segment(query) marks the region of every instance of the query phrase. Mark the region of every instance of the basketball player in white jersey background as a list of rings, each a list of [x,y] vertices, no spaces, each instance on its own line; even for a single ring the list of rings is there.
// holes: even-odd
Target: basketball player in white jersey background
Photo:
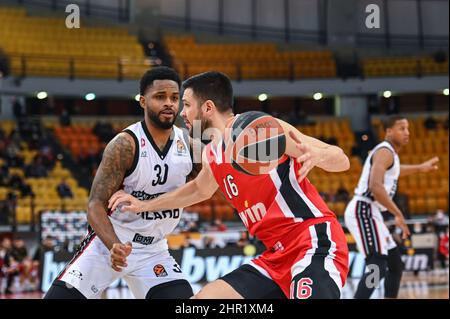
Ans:
[[[399,290],[403,267],[399,250],[383,220],[382,212],[388,211],[395,216],[395,223],[402,231],[403,240],[407,238],[410,234],[408,227],[405,222],[403,214],[392,199],[397,191],[398,178],[415,173],[433,171],[438,169],[436,164],[439,160],[435,157],[421,164],[415,165],[401,165],[398,154],[403,146],[409,142],[409,127],[407,119],[398,115],[387,117],[384,122],[385,140],[377,145],[369,154],[364,164],[363,171],[353,198],[349,203],[345,212],[345,224],[355,239],[359,251],[366,256],[366,265],[379,267],[380,280],[385,277],[385,298],[396,298]],[[375,287],[366,284],[367,278],[374,272],[370,271],[364,274],[360,281],[354,299],[369,299]]]
[[[73,258],[54,282],[44,298],[48,299],[99,298],[104,290],[113,282],[119,278],[123,278],[136,298],[188,298],[193,295],[192,288],[181,272],[180,268],[169,252],[165,237],[177,226],[183,208],[161,211],[132,214],[121,213],[119,208],[114,211],[107,211],[107,201],[117,190],[121,189],[139,199],[151,199],[184,185],[193,168],[188,135],[174,125],[179,109],[179,90],[181,81],[175,71],[166,67],[157,67],[145,72],[140,83],[140,105],[144,110],[145,117],[143,121],[133,124],[116,136],[105,148],[102,159],[91,188],[87,215],[89,226],[87,235]]]

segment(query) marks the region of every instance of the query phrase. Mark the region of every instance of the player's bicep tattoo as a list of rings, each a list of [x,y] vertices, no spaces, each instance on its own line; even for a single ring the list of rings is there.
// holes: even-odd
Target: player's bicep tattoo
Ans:
[[[96,200],[106,204],[110,197],[118,190],[122,183],[126,172],[132,165],[134,157],[134,148],[132,142],[122,134],[119,134],[107,145],[104,151],[103,156],[92,185],[89,201]]]

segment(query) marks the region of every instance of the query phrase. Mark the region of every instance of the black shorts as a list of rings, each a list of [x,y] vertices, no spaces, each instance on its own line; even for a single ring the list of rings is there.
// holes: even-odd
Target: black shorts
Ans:
[[[272,280],[263,275],[252,266],[245,264],[228,274],[220,278],[226,282],[231,286],[245,299],[286,299],[285,295],[279,286]]]

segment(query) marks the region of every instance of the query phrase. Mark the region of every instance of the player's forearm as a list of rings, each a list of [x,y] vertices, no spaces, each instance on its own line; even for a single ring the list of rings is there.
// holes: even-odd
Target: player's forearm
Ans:
[[[400,174],[402,177],[417,173],[421,172],[421,168],[423,167],[419,164],[415,165],[401,165]]]
[[[120,243],[120,241],[116,234],[109,218],[108,217],[107,212],[103,204],[97,201],[89,202],[88,208],[87,217],[89,225],[92,227],[96,234],[109,250],[111,249],[114,243]]]
[[[197,180],[192,180],[181,187],[171,192],[165,194],[155,199],[146,201],[144,206],[145,210],[152,211],[157,211],[167,209],[172,209],[180,207],[185,207],[190,206],[203,201],[211,197],[213,195],[208,192],[205,192],[205,190],[198,186]]]
[[[375,185],[371,186],[370,190],[374,197],[376,201],[380,203],[382,205],[391,213],[395,216],[403,216],[403,215],[401,211],[390,197],[382,185]]]
[[[321,160],[316,166],[328,172],[339,172],[348,170],[350,167],[350,163],[348,158],[341,148],[331,145],[325,148],[319,148],[315,147],[315,148],[319,154]]]

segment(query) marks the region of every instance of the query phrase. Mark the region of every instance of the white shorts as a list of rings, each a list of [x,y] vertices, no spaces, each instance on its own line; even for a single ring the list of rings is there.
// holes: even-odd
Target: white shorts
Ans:
[[[360,197],[356,196],[348,203],[345,212],[345,225],[353,236],[356,242],[359,251],[365,255],[365,257],[374,254],[387,255],[389,250],[395,248],[396,244],[384,222],[382,215],[378,207],[371,202]]]
[[[103,243],[96,235],[92,233],[85,238],[82,243],[79,250],[63,271],[58,277],[59,280],[63,281],[79,290],[87,299],[97,299],[101,297],[102,292],[112,284],[116,279],[123,278],[132,292],[136,299],[144,299],[149,290],[158,285],[175,280],[186,279],[177,263],[167,250],[168,249],[152,253],[146,252],[132,252],[127,258],[127,267],[118,272],[112,269],[110,259],[110,252]]]

